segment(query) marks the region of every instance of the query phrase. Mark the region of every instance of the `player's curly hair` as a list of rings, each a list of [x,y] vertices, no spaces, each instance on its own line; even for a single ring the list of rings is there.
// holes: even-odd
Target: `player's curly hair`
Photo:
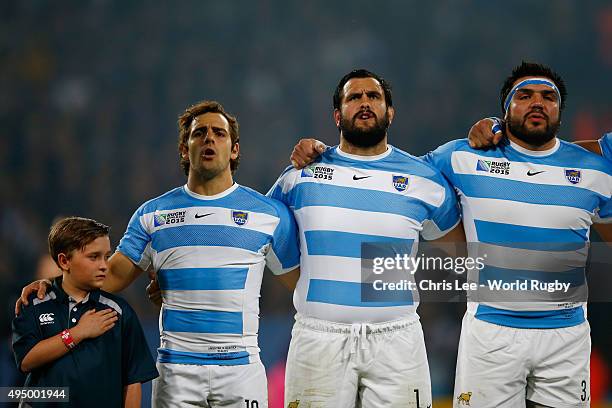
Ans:
[[[178,148],[180,164],[185,174],[189,175],[190,160],[182,157],[182,149],[186,144],[190,134],[191,125],[195,117],[207,113],[217,113],[223,115],[229,123],[230,136],[232,147],[239,142],[239,126],[235,116],[225,111],[222,105],[216,101],[201,101],[186,109],[179,117],[178,122],[179,135],[178,138]],[[240,155],[235,159],[230,159],[230,169],[233,174],[239,166]]]
[[[567,91],[565,83],[561,76],[546,65],[522,61],[522,63],[514,68],[511,75],[505,79],[500,92],[500,99],[502,115],[506,114],[504,106],[506,98],[512,89],[513,85],[518,79],[529,76],[532,77],[542,77],[550,79],[555,84],[559,90],[561,101],[559,108],[561,113],[565,107],[567,96]]]
[[[335,90],[333,97],[333,106],[334,110],[339,110],[343,96],[342,92],[345,84],[350,80],[354,78],[372,78],[378,81],[382,88],[384,93],[386,105],[389,107],[393,106],[392,99],[392,91],[390,83],[388,82],[382,77],[372,72],[365,69],[357,69],[348,73],[341,78]]]

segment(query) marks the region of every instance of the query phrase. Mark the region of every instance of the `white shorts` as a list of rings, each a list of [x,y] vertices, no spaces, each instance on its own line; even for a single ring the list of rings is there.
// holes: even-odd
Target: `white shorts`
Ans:
[[[152,392],[152,408],[202,407],[267,408],[268,404],[267,393],[267,383],[265,369],[261,361],[244,365],[196,365],[165,363],[156,363],[160,376],[153,381]]]
[[[285,382],[285,407],[292,408],[308,407],[312,408],[329,407],[339,408],[358,407],[404,407],[425,408],[431,405],[431,391],[430,376],[422,329],[418,319],[402,320],[376,324],[339,324],[297,315],[288,354]]]
[[[525,400],[552,407],[561,408],[590,407],[590,387],[589,364],[591,345],[589,323],[585,322],[577,326],[554,329],[526,329],[501,326],[476,319],[472,314],[466,313],[463,319],[457,362],[454,396],[454,408],[472,407],[476,408],[499,407],[525,407]]]

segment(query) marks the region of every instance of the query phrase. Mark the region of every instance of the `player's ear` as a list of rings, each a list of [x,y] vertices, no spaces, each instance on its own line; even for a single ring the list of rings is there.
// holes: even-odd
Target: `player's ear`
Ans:
[[[184,160],[188,160],[188,148],[186,144],[187,143],[182,143],[180,147],[181,156]]]
[[[239,150],[240,150],[238,141],[232,146],[232,149],[230,157],[232,160],[236,160],[238,158],[239,154]]]
[[[394,112],[394,108],[391,106],[390,105],[387,109],[387,112],[389,120],[389,124],[391,124],[393,120],[395,111]]]
[[[337,128],[339,128],[341,119],[341,114],[339,109],[334,109],[333,115],[335,123]]]

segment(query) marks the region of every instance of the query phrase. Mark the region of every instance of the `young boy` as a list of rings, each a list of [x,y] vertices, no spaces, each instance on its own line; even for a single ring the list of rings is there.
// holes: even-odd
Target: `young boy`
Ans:
[[[48,239],[50,254],[64,274],[56,279],[44,299],[33,299],[13,321],[13,350],[18,368],[27,374],[25,387],[69,387],[69,404],[59,404],[63,407],[140,407],[141,393],[141,383],[159,376],[150,353],[140,324],[134,311],[123,299],[100,290],[106,277],[111,250],[108,227],[91,219],[69,217],[59,221],[52,226]],[[43,403],[32,406],[50,406]]]

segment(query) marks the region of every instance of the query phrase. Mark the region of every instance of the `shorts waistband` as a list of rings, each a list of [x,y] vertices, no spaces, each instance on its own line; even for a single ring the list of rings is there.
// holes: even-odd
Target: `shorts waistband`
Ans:
[[[345,323],[333,322],[304,316],[295,314],[296,325],[307,328],[311,330],[323,332],[343,334],[349,334],[354,333],[356,327],[360,327],[360,331],[367,334],[388,333],[404,329],[419,323],[418,316],[405,319],[376,323],[370,323],[366,322],[360,323]]]

